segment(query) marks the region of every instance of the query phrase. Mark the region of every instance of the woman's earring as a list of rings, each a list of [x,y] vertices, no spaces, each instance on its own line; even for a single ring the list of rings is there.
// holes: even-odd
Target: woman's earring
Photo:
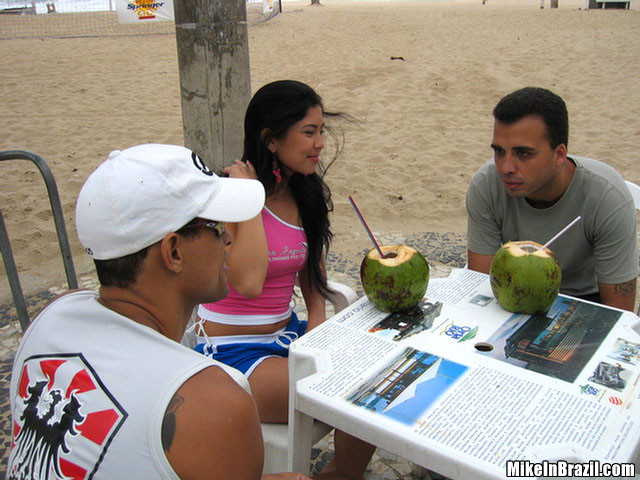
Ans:
[[[276,160],[275,158],[273,161],[273,170],[272,170],[276,180],[276,183],[281,183],[282,179],[280,171],[280,169]]]

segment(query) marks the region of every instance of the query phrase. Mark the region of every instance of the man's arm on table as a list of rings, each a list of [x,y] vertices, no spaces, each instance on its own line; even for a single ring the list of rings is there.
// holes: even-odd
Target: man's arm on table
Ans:
[[[606,305],[630,311],[634,310],[636,294],[636,278],[627,282],[615,284],[609,284],[599,283],[599,290],[602,303]]]
[[[264,452],[261,430],[256,406],[251,396],[220,368],[212,366],[201,371],[186,381],[178,390],[167,407],[162,427],[162,442],[166,457],[181,479],[226,480],[257,480],[261,478]],[[262,476],[262,480],[310,480],[306,476],[291,473]]]
[[[491,264],[493,259],[493,255],[486,255],[478,254],[468,250],[468,268],[472,270],[484,273],[489,274]]]

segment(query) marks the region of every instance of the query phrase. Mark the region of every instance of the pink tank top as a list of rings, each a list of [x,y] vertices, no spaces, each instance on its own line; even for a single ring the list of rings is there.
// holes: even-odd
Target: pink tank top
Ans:
[[[291,310],[290,306],[296,275],[305,265],[307,257],[307,249],[306,238],[303,228],[286,223],[271,212],[268,208],[264,207],[261,213],[266,235],[269,253],[269,259],[267,273],[261,296],[255,299],[249,299],[241,295],[229,284],[229,295],[218,302],[200,305],[199,314],[201,318],[219,323],[235,325],[255,325],[276,323],[289,317]]]

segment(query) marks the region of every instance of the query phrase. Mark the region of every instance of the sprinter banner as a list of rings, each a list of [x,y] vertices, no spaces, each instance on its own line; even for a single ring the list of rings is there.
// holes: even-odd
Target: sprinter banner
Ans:
[[[159,21],[174,21],[174,13],[173,0],[116,0],[116,7],[119,23],[129,23]]]

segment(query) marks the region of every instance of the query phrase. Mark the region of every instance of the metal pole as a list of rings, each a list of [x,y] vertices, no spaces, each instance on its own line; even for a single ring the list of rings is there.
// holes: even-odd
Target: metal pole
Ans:
[[[182,105],[182,111],[185,146],[196,152],[211,169],[219,173],[224,165],[228,165],[241,156],[243,148],[243,131],[244,113],[251,96],[248,39],[245,0],[174,0],[174,6]]]

